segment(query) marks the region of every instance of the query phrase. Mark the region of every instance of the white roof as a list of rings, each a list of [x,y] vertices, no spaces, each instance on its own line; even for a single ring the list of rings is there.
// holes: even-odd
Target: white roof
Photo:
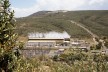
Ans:
[[[28,35],[29,39],[37,39],[41,38],[46,39],[59,39],[70,38],[70,36],[66,31],[59,33],[61,32],[57,32],[53,31],[52,32],[42,33],[37,32],[29,33]]]
[[[33,41],[31,40],[29,41],[28,42],[28,43],[33,42],[56,42],[54,41],[35,41],[37,40]]]

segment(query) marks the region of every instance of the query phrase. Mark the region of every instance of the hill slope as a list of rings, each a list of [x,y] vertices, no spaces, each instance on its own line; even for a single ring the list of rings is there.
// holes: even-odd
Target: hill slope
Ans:
[[[23,34],[25,35],[29,32],[33,32],[36,31],[40,32],[55,31],[61,32],[65,30],[66,31],[73,37],[89,37],[90,35],[90,34],[80,27],[70,22],[70,20],[73,20],[79,23],[81,23],[88,29],[99,36],[108,36],[108,12],[107,10],[105,11],[75,11],[61,12],[57,12],[45,11],[41,11],[33,14],[27,17],[22,18],[18,18],[17,21],[17,32],[18,30],[19,34]]]

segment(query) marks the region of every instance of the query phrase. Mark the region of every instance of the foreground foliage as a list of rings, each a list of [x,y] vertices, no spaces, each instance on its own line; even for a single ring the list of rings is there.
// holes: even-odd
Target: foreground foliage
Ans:
[[[108,63],[107,65],[108,60],[108,56],[103,54],[93,54],[82,52],[77,53],[77,51],[68,50],[68,52],[66,51],[62,54],[55,57],[55,56],[50,58],[46,56],[38,56],[35,58],[30,58],[20,57],[22,58],[18,59],[16,67],[17,65],[17,68],[13,71],[16,72],[31,72],[29,71],[34,72],[107,72],[108,70]]]
[[[0,0],[0,72],[13,72],[13,70],[14,70],[16,66],[15,66],[19,55],[17,51],[14,50],[13,52],[13,49],[17,48],[16,40],[17,38],[17,33],[16,35],[14,29],[15,31],[15,22],[14,24],[15,21],[13,15],[14,17],[14,11],[13,11],[8,7],[10,7],[9,0]]]

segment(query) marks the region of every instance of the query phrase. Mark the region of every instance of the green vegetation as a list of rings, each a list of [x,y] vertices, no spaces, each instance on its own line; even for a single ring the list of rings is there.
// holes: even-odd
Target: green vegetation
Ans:
[[[72,25],[70,21],[66,21],[62,19],[46,18],[48,19],[44,18],[36,18],[38,19],[32,18],[27,18],[25,19],[18,20],[18,23],[20,27],[18,27],[18,32],[21,34],[25,34],[25,35],[29,32],[35,32],[33,31],[40,32],[55,31],[61,32],[65,30],[66,31],[71,35],[75,37],[76,35],[76,37],[81,36],[86,36],[84,35],[89,36],[89,34],[81,28],[73,24]],[[23,26],[23,28],[21,24],[25,25]]]
[[[14,69],[19,55],[17,51],[13,52],[13,49],[17,47],[16,41],[17,37],[17,33],[16,35],[14,29],[15,31],[15,23],[13,22],[15,22],[13,17],[14,15],[14,11],[12,11],[8,8],[10,7],[9,0],[0,0],[0,10],[1,8],[0,13],[0,72],[13,72]]]
[[[74,15],[73,16],[73,17],[69,19],[72,19],[85,25],[85,27],[86,27],[96,34],[100,36],[108,36],[108,32],[107,34],[108,28],[108,20],[107,22],[108,16],[108,11],[106,10],[107,11],[102,10],[104,11],[82,11],[70,13],[72,12],[69,13]]]
[[[104,11],[70,11],[63,13],[64,12],[52,13],[47,13],[50,11],[41,11],[33,14],[27,17],[21,18],[17,18],[17,31],[18,31],[20,35],[27,35],[28,32],[35,32],[33,31],[42,32],[52,31],[56,31],[60,32],[65,30],[66,31],[73,37],[90,37],[90,35],[85,31],[81,28],[77,26],[76,25],[71,23],[69,20],[73,20],[79,23],[82,23],[83,25],[94,33],[98,35],[99,36],[108,36],[108,19],[107,21],[108,17],[108,13],[107,9],[106,11],[102,10]]]

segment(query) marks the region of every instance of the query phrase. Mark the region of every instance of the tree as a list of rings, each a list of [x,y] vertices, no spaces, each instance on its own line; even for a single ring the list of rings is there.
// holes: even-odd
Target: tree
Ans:
[[[17,33],[16,35],[14,29],[15,31],[15,24],[14,15],[14,11],[13,11],[9,8],[10,6],[9,0],[0,0],[0,69],[1,71],[0,72],[3,70],[6,72],[12,72],[12,69],[11,68],[15,67],[13,66],[9,68],[8,65],[9,67],[9,63],[12,63],[14,59],[13,60],[14,55],[13,52],[13,48],[17,47],[16,46]]]

